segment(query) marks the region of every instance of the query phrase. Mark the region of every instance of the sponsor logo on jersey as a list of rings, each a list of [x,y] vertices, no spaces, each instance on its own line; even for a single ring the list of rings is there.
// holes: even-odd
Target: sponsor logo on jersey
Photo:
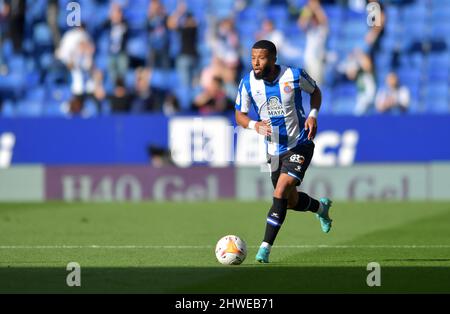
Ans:
[[[271,96],[267,102],[268,115],[271,117],[282,116],[286,115],[285,114],[285,112],[281,102],[278,97],[274,96]]]

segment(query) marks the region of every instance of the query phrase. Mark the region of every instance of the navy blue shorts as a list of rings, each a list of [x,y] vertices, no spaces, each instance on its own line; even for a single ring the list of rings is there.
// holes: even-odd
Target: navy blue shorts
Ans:
[[[314,151],[315,146],[313,142],[308,142],[295,147],[295,148],[283,153],[279,156],[269,156],[268,161],[270,165],[271,169],[271,178],[274,188],[276,187],[278,179],[281,173],[285,173],[297,179],[297,186],[300,185],[304,177],[306,171],[312,159]]]

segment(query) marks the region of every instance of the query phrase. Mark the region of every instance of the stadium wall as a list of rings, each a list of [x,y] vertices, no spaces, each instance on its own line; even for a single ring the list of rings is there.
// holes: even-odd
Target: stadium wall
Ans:
[[[31,164],[58,165],[148,165],[151,161],[149,147],[154,146],[171,151],[173,159],[179,167],[189,167],[195,165],[210,165],[214,167],[225,167],[235,164],[242,166],[256,166],[265,160],[264,150],[265,146],[262,138],[252,131],[233,128],[234,119],[232,116],[208,117],[189,116],[168,118],[162,115],[136,116],[119,116],[102,117],[97,119],[61,119],[53,118],[31,119],[20,118],[14,119],[0,119],[0,166]],[[345,166],[364,163],[419,163],[450,160],[450,146],[446,137],[450,132],[450,118],[446,116],[429,115],[413,116],[374,116],[362,117],[324,116],[319,119],[319,132],[315,140],[316,147],[313,165],[320,166]]]
[[[147,200],[164,201],[212,201],[220,199],[237,199],[243,201],[270,200],[273,191],[268,173],[257,167],[229,167],[225,168],[193,167],[184,169],[176,168],[153,168],[149,166],[16,166],[8,169],[0,169],[0,201],[7,202],[60,200],[69,202],[78,201],[86,202],[93,201],[143,201]],[[415,164],[389,164],[357,165],[349,167],[331,167],[327,168],[311,167],[308,171],[302,186],[303,190],[317,197],[326,195],[337,200],[450,200],[450,162],[445,163]]]

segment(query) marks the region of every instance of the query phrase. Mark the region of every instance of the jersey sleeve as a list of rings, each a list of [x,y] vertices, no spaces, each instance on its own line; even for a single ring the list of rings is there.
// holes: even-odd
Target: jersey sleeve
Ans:
[[[302,90],[310,94],[312,94],[316,88],[316,83],[309,75],[305,70],[301,69],[300,72],[299,85],[301,89]]]
[[[248,113],[251,103],[251,101],[250,96],[243,82],[243,80],[242,79],[239,85],[239,88],[237,96],[235,105],[235,109],[244,113]]]

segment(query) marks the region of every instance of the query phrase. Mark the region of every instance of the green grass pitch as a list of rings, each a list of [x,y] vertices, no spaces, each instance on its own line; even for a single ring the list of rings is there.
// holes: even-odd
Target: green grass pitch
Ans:
[[[263,235],[269,202],[220,201],[191,203],[86,203],[0,204],[0,292],[50,292],[73,293],[83,292],[156,293],[259,293],[360,292],[364,293],[393,292],[450,292],[450,203],[404,202],[336,202],[332,208],[333,228],[329,234],[323,234],[318,221],[312,213],[289,212],[272,251],[270,264],[262,265],[255,262],[254,257]],[[215,260],[214,247],[218,239],[226,234],[236,234],[245,240],[248,246],[248,257],[241,266],[223,266]],[[78,262],[81,267],[81,287],[67,287],[66,282],[67,272],[66,267],[69,262]],[[366,268],[371,261],[381,265],[381,287],[368,287],[366,279],[370,272]]]

